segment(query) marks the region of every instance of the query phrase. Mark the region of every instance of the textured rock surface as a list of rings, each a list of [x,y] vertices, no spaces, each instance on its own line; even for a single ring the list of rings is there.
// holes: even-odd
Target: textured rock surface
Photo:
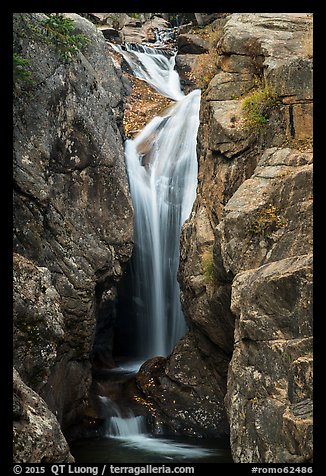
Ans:
[[[231,443],[235,461],[242,462],[256,461],[275,462],[303,462],[312,460],[312,255],[303,255],[272,262],[255,269],[242,272],[237,275],[232,285],[232,310],[237,315],[235,335],[235,346],[228,377],[228,391],[226,400],[231,426]]]
[[[312,455],[311,377],[312,373],[311,312],[312,190],[312,155],[310,146],[312,135],[312,59],[306,52],[306,38],[312,22],[310,14],[231,14],[226,21],[218,47],[219,68],[202,98],[201,125],[199,132],[199,175],[197,197],[191,217],[184,225],[181,242],[181,258],[179,276],[183,308],[189,327],[195,336],[203,335],[215,345],[214,356],[232,357],[229,369],[225,404],[229,417],[232,453],[235,462],[308,462]],[[243,126],[242,98],[254,85],[256,75],[265,78],[275,89],[281,102],[280,107],[272,112],[264,129],[247,132]],[[227,376],[222,367],[214,384],[220,392]],[[299,150],[302,140],[308,140],[304,151]],[[235,323],[234,350],[232,336]]]
[[[91,23],[75,14],[68,15],[75,20],[75,32],[85,34],[90,41],[77,58],[67,63],[63,62],[56,46],[46,44],[33,36],[30,28],[45,17],[41,14],[15,14],[14,19],[14,36],[15,46],[20,55],[29,59],[34,82],[29,88],[29,94],[18,94],[14,101],[14,250],[22,256],[16,258],[17,300],[15,306],[17,331],[15,335],[15,361],[27,384],[39,391],[64,428],[71,424],[83,407],[90,383],[90,355],[95,334],[96,317],[100,316],[99,305],[104,299],[102,295],[114,290],[132,251],[132,221],[133,215],[124,161],[123,144],[121,135],[123,84],[110,57],[103,35]],[[31,336],[36,322],[40,335]],[[40,339],[27,348],[31,337]],[[41,346],[43,355],[33,359]],[[42,346],[48,338],[48,346]]]
[[[61,311],[59,295],[52,283],[50,271],[44,267],[37,267],[34,263],[19,255],[14,253],[13,266],[13,296],[14,342],[15,346],[14,359],[14,364],[24,381],[29,382],[35,391],[39,392],[46,383],[55,364],[57,356],[57,350],[64,337],[63,325],[64,319]]]
[[[225,389],[221,383],[220,373],[226,371],[228,363],[228,358],[218,354],[209,339],[204,336],[194,332],[189,332],[176,346],[172,355],[169,359],[155,358],[144,363],[136,377],[138,387],[155,408],[155,422],[165,426],[165,432],[212,437],[222,437],[228,434],[228,427],[224,408],[222,403]]]
[[[156,40],[154,30],[159,29],[166,28],[170,25],[166,20],[160,17],[154,16],[145,21],[141,21],[138,19],[129,18],[125,23],[121,31],[121,35],[124,42],[138,43],[145,42],[153,42]]]
[[[275,261],[287,257],[305,254],[312,246],[312,152],[300,152],[289,148],[278,149],[267,149],[260,159],[253,175],[243,183],[224,207],[221,223],[217,226],[220,234],[222,256],[225,269],[235,275],[241,270],[255,268],[268,261]]]
[[[209,48],[209,43],[203,39],[202,39],[195,35],[190,33],[186,33],[178,35],[178,54],[199,54],[208,52]]]
[[[74,459],[70,453],[67,443],[61,431],[59,423],[42,398],[22,381],[18,372],[14,368],[13,411],[14,424],[13,431],[14,440],[13,447],[13,462],[16,463],[65,463],[74,462]]]

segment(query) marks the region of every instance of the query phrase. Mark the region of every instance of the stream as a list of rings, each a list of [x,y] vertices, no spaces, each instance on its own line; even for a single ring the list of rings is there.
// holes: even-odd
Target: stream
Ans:
[[[118,367],[107,372],[107,381],[121,379],[127,380],[135,375],[144,361],[155,356],[167,356],[187,330],[179,298],[180,291],[177,276],[179,261],[179,244],[182,225],[189,216],[196,196],[197,178],[197,161],[196,148],[201,92],[197,89],[186,95],[182,92],[179,76],[175,69],[175,52],[138,44],[112,45],[112,49],[122,55],[136,77],[144,81],[161,94],[173,100],[174,104],[158,116],[154,117],[135,138],[125,141],[125,156],[132,200],[135,214],[134,223],[135,231],[131,287],[134,316],[136,320],[136,334],[133,338],[137,344],[132,361],[125,362]],[[100,437],[80,441],[71,446],[71,451],[77,462],[111,463],[208,462],[232,462],[228,441],[169,435],[159,431],[151,432],[147,425],[145,416],[134,414],[131,409],[121,407],[107,396],[99,396],[100,402],[106,418],[105,428]]]
[[[200,438],[170,435],[163,434],[153,434],[150,430],[144,415],[135,415],[132,410],[121,407],[109,398],[101,395],[99,399],[102,409],[106,409],[107,415],[105,427],[101,436],[80,440],[69,446],[77,463],[176,463],[233,463],[228,439]],[[107,372],[107,379],[112,381],[132,378],[138,370],[140,362],[124,362],[126,363]]]

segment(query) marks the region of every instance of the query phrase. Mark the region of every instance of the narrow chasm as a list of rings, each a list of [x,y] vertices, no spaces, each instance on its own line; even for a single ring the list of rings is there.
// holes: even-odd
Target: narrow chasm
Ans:
[[[232,463],[295,463],[310,472],[313,454],[312,205],[313,14],[309,13],[14,13],[14,301],[14,422],[14,463]]]
[[[111,451],[118,446],[116,439],[126,441],[138,458],[146,458],[144,451],[159,461],[177,460],[194,461],[222,461],[229,460],[226,416],[222,404],[226,383],[225,356],[219,355],[218,361],[222,369],[224,384],[218,370],[219,390],[214,396],[214,384],[206,397],[206,406],[201,409],[196,408],[199,402],[195,392],[207,376],[198,374],[199,382],[183,383],[184,377],[177,376],[178,360],[185,359],[185,380],[196,379],[187,360],[194,357],[199,372],[202,364],[204,372],[211,370],[212,362],[205,364],[205,353],[213,343],[202,335],[198,349],[196,344],[190,355],[186,349],[189,339],[197,340],[198,336],[191,322],[187,325],[181,306],[178,276],[180,253],[180,238],[183,225],[190,215],[196,195],[198,167],[197,162],[197,134],[199,125],[200,89],[188,86],[186,95],[182,90],[179,76],[175,66],[177,51],[176,28],[157,28],[156,42],[150,45],[137,43],[110,44],[110,49],[128,73],[133,88],[127,102],[142,113],[155,98],[157,108],[150,111],[136,132],[132,131],[125,143],[125,157],[134,212],[134,247],[132,256],[119,282],[112,287],[96,286],[96,313],[97,323],[92,355],[93,381],[85,421],[89,421],[80,432],[86,436],[101,436]],[[131,121],[127,106],[124,122],[128,127]],[[73,453],[78,455],[83,445],[77,442]],[[205,442],[197,439],[206,436]],[[209,416],[214,407],[214,417]]]

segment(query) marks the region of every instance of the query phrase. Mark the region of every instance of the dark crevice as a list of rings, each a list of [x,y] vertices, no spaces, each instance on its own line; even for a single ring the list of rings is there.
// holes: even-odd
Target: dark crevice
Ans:
[[[290,105],[289,108],[289,115],[290,133],[292,138],[296,137],[295,136],[294,118],[293,117],[293,105]]]

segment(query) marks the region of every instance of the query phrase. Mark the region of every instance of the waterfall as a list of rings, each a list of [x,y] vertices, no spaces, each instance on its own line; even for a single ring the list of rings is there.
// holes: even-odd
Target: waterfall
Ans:
[[[118,416],[111,417],[109,421],[108,434],[112,437],[119,437],[123,438],[133,436],[141,435],[146,433],[145,416],[135,416],[131,414],[130,416],[125,418]]]
[[[147,433],[146,424],[146,420],[144,416],[136,415],[129,409],[126,416],[126,410],[123,413],[119,405],[108,397],[99,395],[98,397],[102,415],[105,416],[106,422],[106,428],[105,433],[107,437],[126,438],[132,436],[142,435]]]
[[[127,416],[123,415],[118,405],[109,398],[104,396],[99,396],[100,401],[103,408],[103,413],[107,413],[107,422],[105,434],[106,437],[115,441],[119,441],[123,446],[123,448],[132,448],[135,450],[154,455],[157,454],[163,454],[167,459],[171,459],[176,456],[184,458],[191,457],[201,458],[210,454],[211,450],[203,448],[198,448],[190,444],[182,443],[172,440],[172,441],[162,438],[154,437],[147,432],[146,419],[144,416],[137,416],[129,409]]]
[[[138,334],[137,338],[140,343],[139,355],[145,359],[157,355],[167,356],[187,329],[181,308],[177,275],[179,263],[179,243],[182,224],[189,216],[195,199],[197,182],[197,168],[196,141],[199,122],[200,90],[195,90],[185,96],[181,89],[179,76],[174,69],[175,55],[166,56],[161,49],[155,49],[140,45],[126,45],[124,50],[115,44],[115,49],[120,52],[131,67],[135,76],[145,81],[162,94],[177,102],[164,113],[151,120],[141,132],[132,140],[127,140],[125,144],[125,154],[131,194],[135,215],[135,239],[133,259],[133,300],[137,322]]]
[[[110,44],[114,50],[121,54],[132,69],[134,76],[145,81],[161,94],[174,100],[179,100],[185,96],[181,90],[179,77],[178,73],[174,70],[176,53],[171,53],[158,48],[152,48],[145,45],[137,44],[131,44],[125,43],[125,50],[119,45]]]

